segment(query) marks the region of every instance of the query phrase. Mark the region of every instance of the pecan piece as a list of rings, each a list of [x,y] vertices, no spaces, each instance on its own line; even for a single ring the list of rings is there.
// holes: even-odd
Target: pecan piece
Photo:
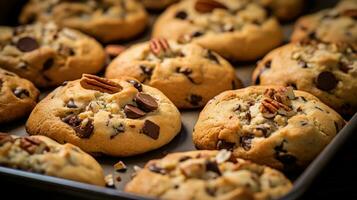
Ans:
[[[227,9],[227,7],[223,4],[217,1],[213,0],[197,0],[194,7],[197,12],[203,13],[207,13],[211,12],[215,9],[217,8],[222,9]]]
[[[96,90],[102,92],[112,94],[119,92],[122,90],[122,87],[117,83],[108,79],[100,77],[93,75],[87,74],[83,74],[82,78],[80,81],[81,86],[86,89],[92,90]]]
[[[161,56],[164,54],[169,52],[170,50],[170,46],[167,40],[163,38],[155,38],[150,40],[150,48],[151,52],[155,54],[155,55],[160,57]]]
[[[40,140],[36,138],[30,137],[24,137],[20,139],[20,146],[22,149],[26,151],[30,154],[40,154],[46,151],[49,151],[49,147],[43,142]]]

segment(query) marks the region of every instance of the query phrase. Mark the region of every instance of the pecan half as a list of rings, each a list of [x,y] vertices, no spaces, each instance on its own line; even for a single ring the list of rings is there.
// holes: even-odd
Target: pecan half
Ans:
[[[93,75],[87,74],[83,74],[82,78],[80,81],[81,86],[86,89],[92,90],[96,90],[102,92],[112,94],[119,92],[122,90],[122,87],[117,83],[108,79],[100,77]]]
[[[223,9],[227,9],[227,7],[223,4],[217,1],[213,0],[197,0],[194,7],[197,12],[203,13],[207,13],[211,12],[215,9],[218,8]]]
[[[294,111],[290,107],[279,102],[275,100],[269,98],[265,98],[262,102],[260,108],[260,110],[263,115],[263,117],[267,118],[271,118],[275,117],[275,115],[279,113],[280,114],[286,116],[290,116],[294,114]]]
[[[167,40],[163,38],[155,38],[150,40],[150,50],[157,56],[161,56],[170,51],[170,46]]]
[[[20,147],[24,150],[28,152],[30,154],[40,154],[46,151],[49,151],[49,147],[43,142],[40,140],[36,138],[28,137],[24,137],[20,139]]]

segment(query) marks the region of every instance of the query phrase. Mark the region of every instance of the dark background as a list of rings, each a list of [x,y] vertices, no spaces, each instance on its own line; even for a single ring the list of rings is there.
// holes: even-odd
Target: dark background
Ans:
[[[306,193],[301,199],[353,199],[357,199],[357,156],[355,152],[357,141],[357,136],[354,136],[344,145],[335,157],[321,173],[318,179],[317,178]],[[21,184],[7,181],[0,179],[0,199],[10,199],[5,196],[9,196],[12,199],[22,198],[25,196],[30,199],[34,198],[47,199],[74,199],[76,198],[54,191],[49,191],[43,190],[29,186],[24,183]],[[18,14],[23,4],[27,0],[0,0],[0,25],[16,25]],[[319,8],[332,6],[337,1],[331,0],[307,0],[307,12],[312,12],[317,10],[317,4]]]

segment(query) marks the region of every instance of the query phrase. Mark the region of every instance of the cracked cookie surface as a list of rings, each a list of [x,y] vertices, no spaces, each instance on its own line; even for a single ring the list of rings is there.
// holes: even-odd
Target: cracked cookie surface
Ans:
[[[341,44],[324,43],[313,41],[304,41],[302,42],[288,44],[273,51],[266,56],[258,65],[253,74],[253,79],[255,84],[268,85],[278,85],[295,87],[296,89],[306,91],[316,96],[322,101],[343,115],[353,115],[357,110],[357,54],[357,50],[347,44],[339,43]]]
[[[231,152],[224,150],[219,151],[195,151],[175,153],[170,154],[161,159],[149,161],[146,165],[126,186],[125,191],[162,199],[181,199],[183,200],[196,199],[200,200],[213,199],[231,200],[236,199],[258,199],[260,200],[278,198],[284,195],[290,191],[292,184],[282,173],[268,167],[255,164],[251,162],[240,159],[235,159],[231,157]]]
[[[20,26],[14,28],[6,27],[0,27],[0,66],[21,76],[31,81],[38,87],[44,87],[59,86],[63,81],[72,80],[80,78],[83,73],[98,73],[102,68],[105,61],[105,54],[101,45],[96,41],[90,37],[83,34],[75,30],[64,28],[60,28],[51,22],[46,24],[39,24]]]
[[[24,24],[34,22],[46,22],[53,21],[63,27],[68,27],[76,29],[93,36],[103,42],[107,42],[132,38],[144,30],[148,21],[148,16],[143,6],[139,3],[133,0],[75,0],[71,1],[63,0],[30,0],[25,6],[19,18],[20,23]]]
[[[35,107],[28,120],[26,126],[28,133],[32,135],[45,135],[61,143],[69,142],[80,147],[84,151],[95,154],[104,154],[114,156],[128,156],[143,153],[160,147],[166,144],[176,136],[180,130],[181,126],[180,114],[172,102],[158,90],[142,84],[135,80],[130,78],[114,79],[108,79],[86,74],[79,80],[69,82],[53,91]]]
[[[4,70],[0,68],[0,124],[12,121],[28,115],[35,106],[38,100],[39,92],[35,86],[29,81],[21,78],[11,72]]]
[[[106,73],[106,77],[111,78],[118,78],[122,76],[128,76],[133,77],[146,84],[156,88],[163,92],[178,108],[192,108],[205,106],[206,102],[221,92],[242,87],[241,81],[236,78],[234,69],[227,61],[217,54],[210,50],[206,49],[194,44],[180,44],[171,40],[161,39],[153,39],[149,42],[136,45],[123,52],[108,66]]]
[[[74,145],[68,144],[61,145],[54,141],[44,136],[28,136],[22,137],[12,136],[4,133],[0,133],[0,165],[2,166],[14,168],[37,173],[52,176],[63,178],[86,183],[102,186],[105,186],[103,170],[97,161],[93,158]]]
[[[357,1],[353,0],[346,0],[340,2],[335,8],[323,10],[314,14],[309,15],[301,17],[297,22],[290,40],[295,41],[301,40],[307,38],[319,40],[323,42],[333,42],[337,43],[342,42],[349,43],[357,49]]]
[[[292,171],[307,166],[334,137],[344,125],[345,123],[341,116],[333,110],[321,102],[311,94],[301,91],[293,90],[290,88],[275,86],[252,86],[244,89],[225,92],[217,96],[209,102],[201,113],[197,122],[194,128],[193,136],[193,140],[196,146],[200,149],[228,149],[233,151],[233,155],[239,158],[248,159],[261,164],[288,171]]]
[[[186,0],[172,6],[167,9],[158,19],[154,26],[153,33],[153,37],[164,37],[168,39],[176,40],[182,43],[192,42],[214,51],[226,58],[234,60],[239,60],[243,61],[256,59],[281,43],[283,38],[282,30],[279,24],[275,18],[268,15],[268,12],[261,6],[248,0],[237,1],[235,0],[191,0]]]

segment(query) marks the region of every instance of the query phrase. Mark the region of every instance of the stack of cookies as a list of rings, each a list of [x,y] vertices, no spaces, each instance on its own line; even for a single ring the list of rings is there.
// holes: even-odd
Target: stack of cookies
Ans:
[[[107,0],[30,0],[23,8],[19,18],[19,25],[12,27],[0,27],[0,123],[3,127],[27,117],[26,131],[30,136],[16,136],[0,132],[0,165],[101,186],[105,185],[103,169],[93,156],[127,157],[137,155],[145,157],[145,153],[167,145],[185,128],[181,118],[182,113],[200,112],[188,142],[198,150],[189,149],[185,152],[173,153],[147,163],[125,187],[125,191],[159,199],[265,199],[280,198],[288,193],[293,185],[288,174],[302,171],[333,139],[357,109],[357,2],[353,0],[340,1],[335,7],[304,16],[297,20],[289,43],[281,46],[285,38],[282,23],[290,22],[303,13],[305,4],[304,0]],[[258,62],[252,76],[252,86],[245,86],[239,77],[246,81],[240,71],[241,62]],[[152,30],[151,38],[136,43],[138,37],[143,38],[147,29]],[[126,170],[124,163],[119,162],[116,167]]]

